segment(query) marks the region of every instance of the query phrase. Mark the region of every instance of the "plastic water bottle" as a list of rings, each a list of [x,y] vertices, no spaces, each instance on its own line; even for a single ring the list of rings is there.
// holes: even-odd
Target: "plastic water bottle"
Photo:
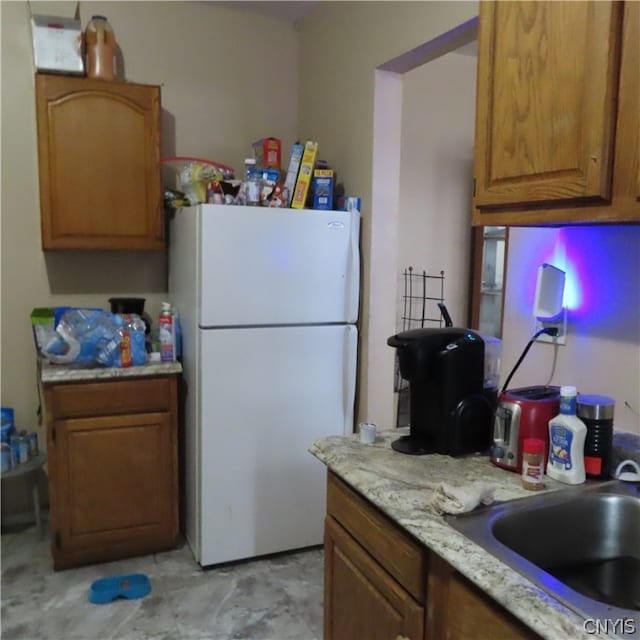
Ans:
[[[586,479],[584,460],[584,448],[587,428],[583,421],[577,417],[576,412],[577,389],[573,386],[562,386],[560,392],[560,413],[549,421],[549,457],[547,465],[547,475],[554,479],[567,484],[574,485],[584,483]]]
[[[175,361],[175,334],[173,316],[170,303],[162,301],[158,324],[159,328],[160,354],[160,358],[162,362],[171,362]]]
[[[262,185],[261,173],[256,166],[256,160],[252,158],[247,158],[245,161],[245,185],[246,205],[257,206],[261,204],[260,200]]]

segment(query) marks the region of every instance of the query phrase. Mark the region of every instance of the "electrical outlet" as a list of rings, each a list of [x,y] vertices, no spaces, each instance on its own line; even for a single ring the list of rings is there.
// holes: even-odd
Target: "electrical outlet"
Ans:
[[[561,317],[557,320],[551,321],[544,321],[537,319],[534,320],[534,333],[544,328],[549,328],[554,327],[558,329],[558,336],[551,336],[547,334],[542,334],[536,338],[536,342],[542,342],[560,345],[566,345],[567,325],[567,309],[563,309]]]

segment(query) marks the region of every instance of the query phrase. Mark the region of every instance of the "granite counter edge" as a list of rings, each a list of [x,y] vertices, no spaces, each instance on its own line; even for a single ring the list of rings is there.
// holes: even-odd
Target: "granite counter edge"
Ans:
[[[116,380],[120,379],[179,374],[184,370],[179,362],[174,363],[152,363],[140,366],[121,368],[74,368],[61,365],[43,365],[40,374],[40,380],[44,384],[99,380]]]

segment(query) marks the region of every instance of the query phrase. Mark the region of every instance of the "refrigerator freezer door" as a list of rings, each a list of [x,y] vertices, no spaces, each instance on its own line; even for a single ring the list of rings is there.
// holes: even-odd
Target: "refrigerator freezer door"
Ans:
[[[287,327],[201,330],[202,372],[199,391],[201,414],[200,564],[208,565],[309,546],[322,544],[325,507],[326,468],[307,451],[311,444],[319,437],[352,433],[355,383],[357,333],[354,326]]]
[[[341,212],[213,205],[200,205],[201,220],[200,327],[335,323],[355,323],[357,319],[359,294],[359,214],[355,212]]]

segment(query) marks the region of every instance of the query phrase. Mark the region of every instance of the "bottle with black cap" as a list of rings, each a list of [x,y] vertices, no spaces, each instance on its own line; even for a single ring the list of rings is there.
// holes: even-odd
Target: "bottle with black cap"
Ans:
[[[580,394],[577,398],[577,415],[584,423],[587,428],[584,450],[584,460],[586,476],[591,479],[609,479],[611,475],[613,436],[613,423],[615,400],[609,396],[589,394]]]

